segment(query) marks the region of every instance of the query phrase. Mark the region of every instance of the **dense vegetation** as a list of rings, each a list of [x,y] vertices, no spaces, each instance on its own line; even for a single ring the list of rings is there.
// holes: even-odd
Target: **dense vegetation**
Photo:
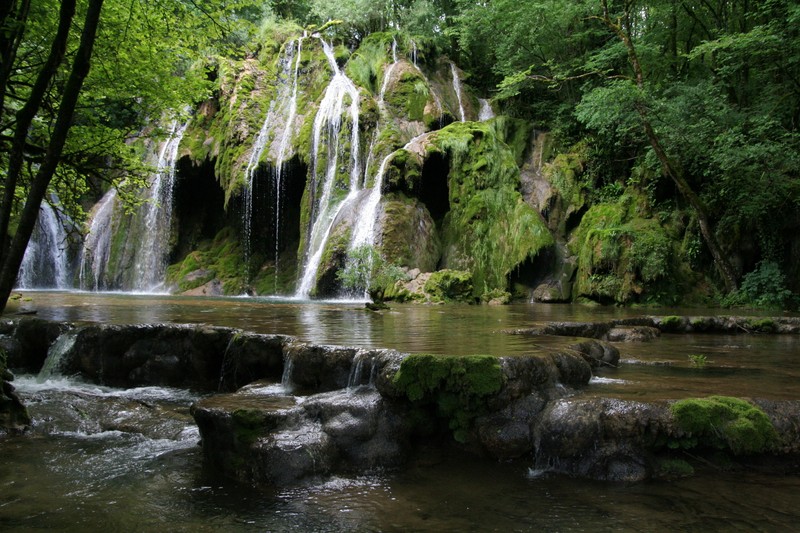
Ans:
[[[784,308],[795,305],[800,285],[800,53],[800,6],[788,0],[615,0],[471,1],[463,0],[311,0],[266,2],[203,0],[144,2],[136,0],[14,0],[4,3],[0,39],[0,176],[6,196],[0,209],[0,234],[17,237],[0,248],[4,273],[0,283],[0,299],[5,302],[32,228],[31,219],[49,189],[57,191],[65,213],[79,221],[85,201],[112,181],[124,191],[134,189],[143,171],[137,138],[160,135],[150,127],[155,119],[212,94],[224,78],[215,68],[215,57],[253,57],[283,29],[318,26],[333,18],[343,22],[327,30],[352,51],[374,31],[389,31],[409,38],[430,54],[450,56],[465,71],[468,83],[489,95],[501,111],[551,132],[552,151],[579,162],[570,186],[581,195],[591,218],[607,225],[580,229],[570,245],[574,253],[588,257],[577,277],[590,298],[629,301],[619,288],[655,284],[664,291],[650,290],[652,300],[669,304],[679,297],[677,280],[702,272],[706,298],[729,303]],[[368,56],[361,68],[369,80]]]

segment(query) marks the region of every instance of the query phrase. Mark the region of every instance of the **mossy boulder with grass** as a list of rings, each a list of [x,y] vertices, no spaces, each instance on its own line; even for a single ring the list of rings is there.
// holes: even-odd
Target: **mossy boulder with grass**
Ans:
[[[247,289],[248,274],[241,245],[237,236],[232,228],[226,227],[217,234],[214,239],[201,242],[197,250],[190,253],[180,262],[169,266],[167,270],[167,283],[177,288],[178,292],[187,292],[209,283],[213,280],[217,280],[221,286],[221,293],[231,295],[243,294]]]
[[[428,157],[437,152],[449,162],[448,189],[449,210],[442,221],[443,265],[447,268],[472,272],[475,297],[494,289],[507,290],[509,274],[525,261],[532,261],[541,250],[553,245],[554,241],[541,216],[525,202],[519,192],[520,174],[513,153],[498,137],[493,127],[484,123],[455,123],[430,135],[426,147]]]
[[[771,421],[762,409],[742,399],[722,396],[711,396],[706,398],[680,400],[671,406],[671,411],[676,423],[682,434],[678,437],[669,441],[668,446],[681,449],[708,448],[729,452],[735,455],[748,455],[769,452],[778,442],[777,433]]]
[[[473,280],[470,272],[445,269],[431,273],[424,286],[424,290],[430,301],[435,302],[469,302],[473,301]]]
[[[670,303],[680,294],[679,261],[674,234],[658,220],[648,216],[645,200],[633,191],[612,202],[595,204],[586,213],[570,239],[569,248],[578,258],[577,274],[573,292],[573,298],[585,297],[604,303]]]
[[[433,410],[436,417],[446,419],[455,439],[461,443],[468,440],[474,419],[488,411],[488,399],[501,390],[505,379],[499,361],[496,357],[487,355],[457,356],[441,356],[425,354],[417,354],[406,357],[402,362],[392,381],[397,390],[404,394],[416,409],[424,411]]]

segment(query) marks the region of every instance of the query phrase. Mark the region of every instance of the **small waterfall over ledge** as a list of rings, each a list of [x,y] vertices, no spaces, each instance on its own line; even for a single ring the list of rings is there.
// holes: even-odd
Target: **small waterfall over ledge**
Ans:
[[[461,123],[466,121],[465,112],[463,102],[461,82],[456,65],[450,62],[452,78],[453,88],[457,97],[459,107],[460,119]]]
[[[117,189],[112,186],[95,206],[90,220],[88,233],[85,238],[81,252],[79,272],[79,288],[85,290],[100,290],[106,288],[106,282],[103,278],[108,261],[110,257]]]
[[[271,185],[274,202],[274,219],[275,258],[277,267],[280,244],[281,212],[282,193],[284,188],[283,179],[283,167],[294,132],[297,111],[298,80],[304,36],[287,43],[278,62],[278,83],[276,96],[270,103],[261,128],[252,147],[245,172],[245,185],[243,193],[243,238],[245,264],[249,264],[253,251],[253,223],[255,215],[254,210],[263,206],[255,206],[254,196],[256,173],[265,151],[269,152],[270,160],[274,162],[274,173]]]

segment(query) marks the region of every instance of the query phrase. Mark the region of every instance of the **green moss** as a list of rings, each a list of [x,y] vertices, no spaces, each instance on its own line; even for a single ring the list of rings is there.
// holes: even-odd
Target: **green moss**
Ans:
[[[488,411],[487,400],[501,389],[504,379],[499,361],[496,357],[485,355],[461,356],[440,356],[424,354],[409,355],[401,364],[400,368],[393,378],[393,384],[417,407],[430,407],[435,409],[437,416],[448,421],[448,427],[452,430],[454,438],[461,443],[466,441],[474,419]]]
[[[234,436],[237,441],[242,444],[247,445],[251,444],[264,434],[265,417],[261,411],[254,409],[245,409],[241,408],[233,411],[231,415]]]
[[[678,316],[665,316],[660,319],[659,325],[659,329],[665,332],[671,332],[678,331],[682,327],[683,323],[683,319]]]
[[[676,298],[682,286],[676,278],[677,269],[677,251],[668,231],[657,219],[642,217],[644,199],[633,191],[619,198],[616,202],[595,204],[585,214],[569,243],[571,251],[578,256],[578,270],[574,294],[599,300],[621,303],[643,302],[654,303],[669,303]]]
[[[768,318],[762,319],[748,319],[747,324],[748,328],[754,331],[764,333],[774,333],[776,330],[776,325],[773,320]]]
[[[695,471],[691,464],[684,460],[680,459],[660,459],[655,465],[655,476],[664,479],[674,479],[693,476]]]
[[[443,263],[446,268],[471,271],[473,277],[475,297],[494,289],[507,290],[509,274],[525,261],[532,260],[540,250],[553,244],[553,238],[540,215],[524,201],[519,192],[520,175],[512,153],[498,138],[493,127],[485,123],[462,123],[458,122],[430,135],[427,149],[429,154],[437,152],[445,156],[449,162],[448,186],[450,210],[443,219],[442,228],[444,256]]]
[[[473,291],[472,276],[470,272],[444,269],[439,271],[433,272],[425,284],[424,288],[425,292],[429,295],[432,301],[438,302],[461,301],[471,301],[473,298]]]
[[[187,291],[203,285],[213,279],[221,280],[224,294],[242,294],[247,288],[247,269],[243,259],[244,255],[241,245],[233,228],[226,227],[217,234],[213,240],[202,241],[198,249],[190,253],[180,262],[169,266],[167,270],[167,282],[177,286],[181,292]],[[199,274],[192,279],[187,279],[188,275],[195,272]]]
[[[672,413],[678,426],[686,435],[680,439],[669,443],[670,447],[681,448],[705,447],[730,452],[735,455],[755,454],[769,451],[777,441],[777,432],[768,417],[761,409],[746,401],[737,398],[720,396],[712,396],[706,398],[681,400],[671,406]]]

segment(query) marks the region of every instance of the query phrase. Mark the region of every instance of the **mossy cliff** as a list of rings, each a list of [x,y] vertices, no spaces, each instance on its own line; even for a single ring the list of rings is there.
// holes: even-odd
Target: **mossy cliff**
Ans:
[[[675,303],[704,280],[689,267],[698,253],[692,236],[694,221],[682,211],[657,203],[644,178],[612,181],[590,168],[591,154],[585,143],[559,148],[557,137],[536,130],[533,123],[503,115],[477,123],[479,102],[465,79],[458,94],[452,79],[465,74],[433,49],[422,49],[412,58],[412,41],[399,31],[368,34],[351,50],[328,35],[307,34],[288,23],[265,36],[245,59],[214,58],[208,61],[216,87],[213,97],[199,105],[182,141],[179,178],[215,183],[220,194],[187,196],[180,211],[189,220],[191,202],[222,203],[209,212],[223,212],[212,227],[190,231],[176,222],[169,280],[175,290],[294,294],[312,249],[321,241],[320,262],[310,295],[334,296],[340,293],[336,277],[352,248],[358,216],[370,203],[371,188],[382,184],[371,242],[389,263],[427,274],[443,269],[470,273],[473,301],[508,301],[509,296],[550,301],[588,300],[604,303]],[[136,243],[130,216],[116,217],[110,260],[116,265],[104,286],[121,286]],[[337,106],[322,102],[338,71],[349,79]],[[322,214],[327,217],[316,237],[311,230]],[[332,54],[331,64],[324,48],[330,43]],[[330,199],[327,208],[320,205],[322,197]],[[318,119],[321,108],[331,115]]]

